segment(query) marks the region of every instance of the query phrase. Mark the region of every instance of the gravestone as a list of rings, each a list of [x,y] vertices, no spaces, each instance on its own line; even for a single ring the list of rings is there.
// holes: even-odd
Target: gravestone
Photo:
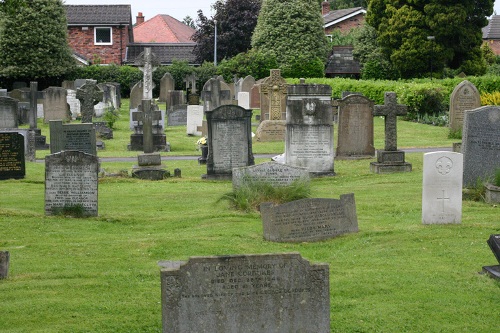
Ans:
[[[494,235],[490,235],[490,237],[487,241],[487,243],[497,260],[500,264],[500,234],[492,234]],[[496,265],[492,266],[483,266],[483,271],[493,278],[500,280],[500,265]]]
[[[449,224],[453,223],[457,224],[461,223],[462,211],[462,185],[463,163],[463,155],[459,153],[449,152],[433,152],[424,154],[423,169],[422,210],[422,224]]]
[[[84,85],[77,89],[76,97],[80,102],[81,115],[81,119],[82,123],[92,123],[92,118],[94,115],[94,106],[100,102],[103,98],[103,92],[101,88],[97,85],[97,81],[93,80],[86,80]]]
[[[166,72],[163,76],[160,81],[160,90],[159,101],[162,102],[167,102],[168,99],[167,99],[169,91],[171,91],[175,90],[175,81],[172,75],[168,72]]]
[[[287,89],[288,85],[285,80],[281,76],[281,71],[278,69],[270,69],[270,76],[264,79],[260,85],[260,96],[261,100],[260,104],[261,114],[261,121],[266,120],[285,120],[287,103]]]
[[[248,92],[239,92],[237,96],[238,96],[237,101],[238,99],[238,105],[246,109],[250,109],[250,99],[249,101],[250,96]]]
[[[186,126],[187,124],[187,109],[188,105],[186,104],[179,104],[181,105],[176,105],[171,108],[168,109],[167,114],[167,126]]]
[[[74,89],[76,90],[85,84],[87,79],[76,79],[74,82]]]
[[[374,102],[366,97],[359,95],[350,94],[338,101],[339,112],[338,113],[338,136],[336,154],[336,159],[349,159],[370,158],[375,155],[374,140],[374,133],[373,116]]]
[[[140,81],[133,85],[133,87],[131,88],[129,104],[129,109],[134,110],[132,109],[137,110],[138,106],[141,105],[143,92],[143,86],[142,81]]]
[[[197,128],[202,126],[204,114],[203,110],[203,106],[199,105],[188,105],[187,108],[187,120],[186,129],[187,135],[201,136],[202,134],[200,130]]]
[[[96,137],[94,125],[92,123],[78,124],[63,124],[63,122],[59,120],[54,120],[49,123],[50,129],[50,150],[52,155],[63,151],[78,151],[93,155],[97,155],[96,142]]]
[[[269,254],[202,257],[192,257],[186,262],[159,262],[161,268],[161,284],[163,333],[204,332],[232,333],[237,332],[329,333],[330,327],[329,267],[325,264],[311,264],[297,253],[286,253],[282,254]]]
[[[318,241],[333,238],[337,236],[358,231],[358,225],[354,193],[341,195],[340,199],[318,198],[312,198],[302,199],[278,205],[268,202],[260,204],[260,209],[263,225],[264,239],[276,242],[303,242]]]
[[[250,93],[252,89],[256,82],[254,78],[251,76],[249,75],[240,81],[239,86],[239,92],[245,92]]]
[[[153,151],[170,151],[169,145],[166,140],[166,136],[164,133],[162,124],[163,116],[163,111],[159,109],[158,105],[150,103],[151,111],[151,115],[146,115],[146,112],[143,112],[142,105],[138,107],[138,112],[132,112],[132,120],[138,124],[134,128],[134,134],[131,135],[130,144],[127,149],[134,151],[142,151],[146,152],[144,144],[148,145],[147,141],[150,139],[144,137],[144,135],[148,136],[151,135],[153,147]],[[145,125],[150,123],[145,121],[149,119],[151,116],[151,128],[146,129]]]
[[[284,187],[292,185],[295,182],[302,182],[309,183],[310,179],[309,174],[307,169],[278,163],[272,161],[246,167],[234,168],[232,174],[232,180],[233,188],[238,188],[248,183],[265,183],[270,184],[274,187]]]
[[[486,106],[473,110],[467,111],[465,114],[462,139],[462,151],[464,156],[463,185],[466,187],[475,187],[479,179],[485,181],[494,175],[495,169],[500,167],[500,107],[496,106]]]
[[[75,82],[76,81],[65,80],[61,83],[61,87],[67,90],[72,90],[76,91]]]
[[[10,253],[7,251],[0,251],[0,280],[2,279],[6,279],[8,276],[9,267],[10,263]]]
[[[59,213],[66,209],[81,209],[82,216],[98,216],[98,180],[99,162],[97,156],[78,151],[69,150],[45,156],[45,215],[54,215]]]
[[[67,122],[71,120],[71,117],[68,104],[67,103],[67,93],[66,89],[59,87],[50,87],[44,90],[44,95],[45,97],[43,101],[44,118],[44,122],[47,123],[52,120],[61,120]]]
[[[450,106],[449,110],[450,124],[450,129],[454,131],[461,131],[463,127],[464,115],[466,111],[475,109],[481,107],[480,95],[479,91],[470,81],[464,80],[459,84],[455,87],[450,97]]]
[[[180,90],[172,90],[168,92],[167,97],[167,113],[169,109],[170,110],[174,109],[176,106],[181,105],[186,105],[186,96],[184,91]]]
[[[71,118],[74,120],[81,117],[81,106],[80,102],[81,101],[76,98],[76,90],[69,90],[68,88],[67,93],[67,103],[68,103],[71,114]]]
[[[22,128],[16,128],[12,129],[0,129],[0,132],[6,133],[9,132],[21,134],[24,138],[24,153],[26,161],[35,162],[36,160],[36,135],[34,130]]]
[[[150,47],[145,47],[143,52],[140,53],[137,57],[135,61],[135,65],[143,72],[143,92],[142,99],[147,99],[151,100],[153,97],[154,82],[153,81],[153,73],[157,68],[160,64],[158,59],[154,53],[152,52]]]
[[[261,108],[260,99],[261,101],[260,87],[260,83],[256,83],[252,88],[250,92],[250,107],[253,109],[259,109]]]
[[[233,105],[223,105],[211,111],[205,112],[208,126],[208,148],[209,152],[207,160],[207,174],[202,178],[211,179],[231,179],[232,171],[233,168],[254,165],[254,159],[252,149],[251,122],[252,111]]]
[[[334,175],[334,162],[333,135],[334,133],[331,102],[331,87],[327,85],[318,85],[302,84],[300,85],[292,85],[288,87],[285,148],[285,163],[294,166],[307,168],[312,175]]]
[[[107,85],[110,85],[114,87],[114,88],[111,89],[111,99],[115,109],[120,109],[121,105],[121,84],[116,82],[106,82]]]
[[[283,141],[285,140],[286,124],[286,120],[263,120],[259,125],[256,130],[255,136],[255,140],[259,142],[264,142]]]
[[[212,111],[218,107],[224,105],[231,105],[232,103],[229,87],[224,82],[219,79],[215,78],[210,78],[205,84],[202,91],[201,96],[203,100],[204,112]]]
[[[22,134],[14,132],[4,132],[0,131],[0,180],[9,179],[21,179],[25,177],[25,140]]]
[[[370,170],[375,173],[410,172],[412,167],[410,163],[405,162],[405,152],[397,149],[397,117],[407,114],[407,109],[406,105],[397,104],[397,97],[395,92],[386,92],[384,96],[384,105],[375,105],[373,115],[376,116],[383,116],[385,119],[385,150],[377,150],[377,162],[370,162]]]
[[[8,93],[8,97],[12,98],[18,101],[18,108],[17,115],[18,125],[27,124],[29,123],[30,99],[30,92],[28,88],[23,88],[21,89],[17,89],[13,90]]]
[[[18,100],[10,97],[0,97],[0,128],[17,128],[19,123],[18,120]]]

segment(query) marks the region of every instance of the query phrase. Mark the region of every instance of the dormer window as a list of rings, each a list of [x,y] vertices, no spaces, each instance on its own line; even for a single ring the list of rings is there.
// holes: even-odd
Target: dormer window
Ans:
[[[96,27],[94,30],[94,44],[97,45],[112,45],[112,28],[110,27]]]

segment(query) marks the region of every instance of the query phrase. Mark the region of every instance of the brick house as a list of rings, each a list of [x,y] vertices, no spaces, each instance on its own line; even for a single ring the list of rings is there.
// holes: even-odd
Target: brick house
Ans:
[[[75,58],[82,64],[86,65],[93,64],[116,64],[120,65],[124,63],[126,58],[126,46],[134,41],[132,25],[131,5],[65,5],[68,27],[68,43],[73,50]]]
[[[492,50],[496,55],[500,55],[500,15],[494,15],[490,18],[488,26],[483,28],[482,33],[483,42],[488,44]]]
[[[331,11],[330,6],[328,1],[324,1],[322,4],[322,14],[324,21],[324,29],[326,35],[331,35],[332,31],[337,29],[344,33],[348,32],[354,28],[360,27],[365,21],[366,10],[364,8],[360,7],[336,10]]]

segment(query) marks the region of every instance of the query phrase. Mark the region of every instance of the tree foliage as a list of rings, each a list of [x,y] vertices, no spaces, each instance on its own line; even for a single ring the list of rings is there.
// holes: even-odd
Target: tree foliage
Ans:
[[[329,0],[331,9],[334,10],[351,8],[360,7],[367,8],[368,4],[368,0],[332,0],[334,1],[330,1]]]
[[[72,53],[67,41],[67,27],[66,14],[61,0],[40,0],[34,1],[20,0],[2,2],[1,11],[2,16],[0,34],[0,75],[5,78],[28,79],[43,79],[51,77],[59,77],[72,70],[75,63],[72,57]]]
[[[228,59],[242,52],[245,52],[251,48],[251,37],[257,22],[258,17],[261,4],[261,0],[219,0],[212,5],[216,13],[213,18],[207,18],[200,9],[198,12],[197,29],[192,38],[197,44],[194,50],[197,60],[201,63],[204,61],[213,61],[214,53],[215,22],[217,22],[217,60],[218,62],[225,58]]]
[[[481,53],[482,36],[481,29],[487,25],[487,16],[491,15],[493,8],[493,0],[458,0],[454,1],[444,0],[371,0],[368,7],[367,22],[377,30],[377,41],[385,55],[389,58],[401,77],[408,78],[422,76],[430,71],[431,61],[435,72],[441,72],[444,67],[461,70],[470,75],[479,75],[485,73],[486,65]],[[428,39],[427,36],[434,36],[434,39]]]
[[[314,68],[313,72],[304,72],[304,70],[311,70],[304,67],[298,60],[320,66],[322,72],[328,51],[328,42],[323,29],[323,21],[318,3],[312,0],[263,0],[256,28],[252,37],[252,46],[260,52],[276,58],[283,76],[310,77],[317,75],[318,69]]]

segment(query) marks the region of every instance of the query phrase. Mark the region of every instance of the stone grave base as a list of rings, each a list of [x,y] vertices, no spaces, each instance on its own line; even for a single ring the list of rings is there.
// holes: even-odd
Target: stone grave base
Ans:
[[[500,266],[498,265],[496,266],[483,266],[483,272],[487,274],[491,277],[497,280],[500,280]]]
[[[43,136],[41,133],[41,129],[37,128],[36,128],[34,129],[33,129],[35,133],[35,149],[38,150],[48,150],[50,146],[46,143],[46,136]]]
[[[488,183],[487,185],[486,183],[485,201],[488,203],[500,203],[500,187],[496,186],[493,185]]]
[[[211,180],[232,180],[232,174],[228,173],[229,174],[205,174],[201,176],[202,179]]]
[[[377,162],[370,162],[370,171],[374,173],[387,173],[408,172],[412,172],[412,164],[405,162],[405,153],[402,151],[383,151],[377,150]]]
[[[166,134],[153,134],[153,145],[155,151],[170,151],[170,144],[166,140]],[[131,137],[130,143],[127,148],[131,151],[144,151],[143,146],[143,134],[132,134]]]
[[[285,140],[286,126],[286,120],[263,120],[259,125],[256,131],[255,141],[264,142],[283,141]]]
[[[144,154],[138,155],[138,166],[134,166],[132,172],[132,177],[149,180],[161,180],[170,176],[170,172],[163,168],[161,162],[161,154],[150,153],[152,154]]]
[[[314,178],[319,177],[327,177],[334,176],[337,174],[333,171],[324,171],[322,172],[309,172],[310,177]]]
[[[365,155],[338,155],[340,156],[335,156],[335,159],[338,160],[353,160],[370,159],[374,157],[375,156]]]

